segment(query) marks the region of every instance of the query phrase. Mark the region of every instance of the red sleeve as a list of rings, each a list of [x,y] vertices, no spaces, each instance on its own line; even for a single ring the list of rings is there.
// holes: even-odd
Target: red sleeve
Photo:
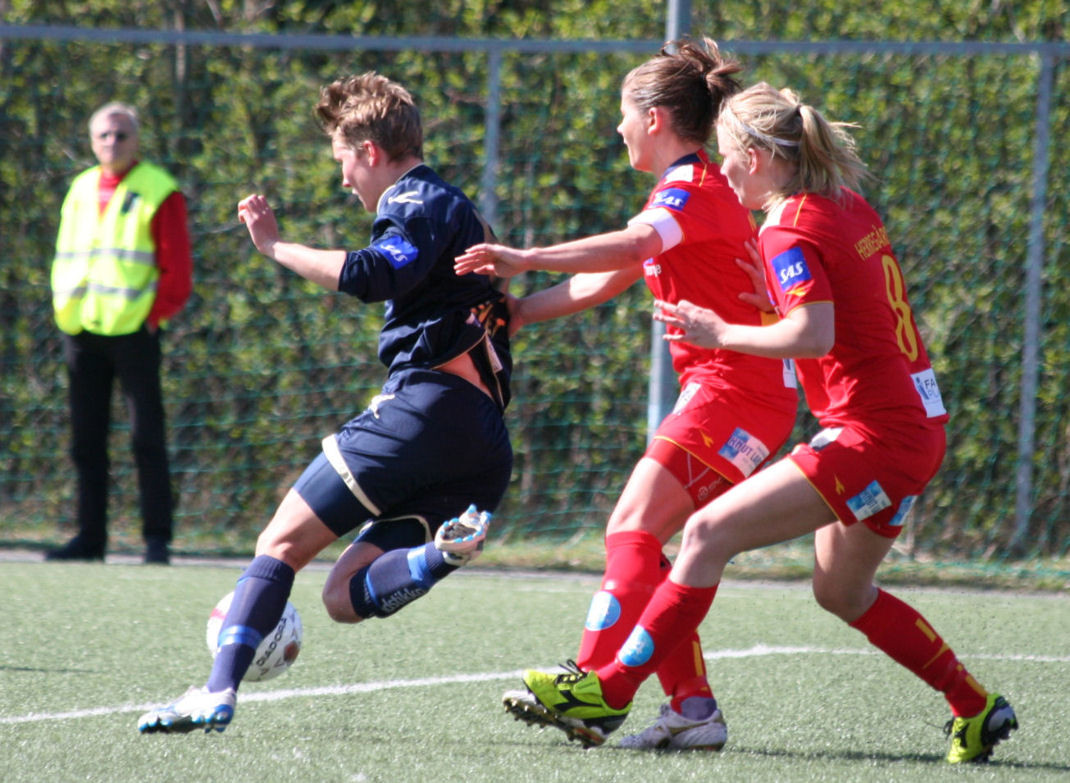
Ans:
[[[831,286],[818,249],[815,245],[794,231],[780,226],[771,226],[760,234],[759,249],[765,263],[767,289],[782,318],[799,305],[833,301]]]
[[[160,206],[153,218],[151,229],[156,246],[156,260],[160,273],[156,298],[147,320],[153,327],[168,320],[180,311],[188,299],[192,289],[192,268],[191,245],[188,230],[186,204],[181,192],[175,190]]]

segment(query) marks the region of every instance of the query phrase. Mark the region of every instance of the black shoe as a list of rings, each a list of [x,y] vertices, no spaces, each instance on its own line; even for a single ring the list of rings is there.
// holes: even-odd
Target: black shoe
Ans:
[[[76,536],[63,546],[59,548],[50,550],[45,553],[45,560],[52,561],[104,561],[105,550],[103,545],[91,545],[84,542],[80,537]]]
[[[168,543],[164,540],[160,539],[151,539],[147,542],[144,560],[144,564],[168,565],[170,561],[170,556]]]

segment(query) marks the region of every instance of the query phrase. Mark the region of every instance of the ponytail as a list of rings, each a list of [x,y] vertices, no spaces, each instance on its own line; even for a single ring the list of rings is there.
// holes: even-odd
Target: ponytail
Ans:
[[[716,118],[724,99],[739,92],[741,85],[735,75],[743,69],[738,62],[722,56],[716,42],[706,37],[698,41],[687,37],[665,44],[657,55],[634,69],[625,77],[622,89],[642,111],[657,107],[665,108],[671,119],[673,130],[680,138],[703,146],[711,135]]]
[[[791,89],[776,90],[766,83],[760,83],[730,98],[722,108],[718,123],[742,149],[754,147],[769,150],[774,157],[781,157],[795,165],[795,174],[775,196],[777,201],[798,192],[808,192],[838,198],[842,188],[858,189],[870,175],[857,153],[854,139],[846,129],[859,126],[848,123],[830,122],[816,109],[800,101]]]

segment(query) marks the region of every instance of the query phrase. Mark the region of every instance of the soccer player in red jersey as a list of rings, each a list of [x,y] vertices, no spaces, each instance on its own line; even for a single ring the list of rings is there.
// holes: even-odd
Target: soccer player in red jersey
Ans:
[[[692,302],[659,302],[655,317],[676,328],[667,340],[766,357],[794,357],[807,402],[823,429],[810,441],[695,512],[686,523],[681,553],[613,661],[592,672],[558,676],[529,671],[524,682],[551,722],[586,744],[598,744],[623,721],[639,684],[696,628],[711,606],[726,563],[737,553],[815,533],[814,593],[820,605],[866,635],[867,640],[943,694],[951,707],[949,763],[984,760],[1018,723],[1008,701],[977,683],[939,634],[915,609],[874,585],[875,574],[916,499],[938,469],[944,454],[946,412],[910,306],[901,272],[880,218],[855,190],[866,173],[844,124],[830,122],[791,92],[759,84],[725,101],[716,126],[723,173],[744,206],[767,212],[759,239],[768,290],[782,319],[766,328],[732,321]]]
[[[755,236],[755,223],[704,150],[722,99],[738,91],[738,64],[722,58],[714,42],[683,40],[670,45],[628,74],[622,84],[620,132],[634,169],[655,173],[659,179],[643,208],[623,229],[557,245],[520,250],[494,244],[476,245],[455,261],[458,273],[491,271],[504,278],[532,268],[573,274],[566,281],[512,303],[512,328],[582,310],[609,299],[642,277],[657,300],[676,302],[685,296],[735,322],[759,325],[772,317],[754,306],[754,282],[738,262]],[[788,439],[798,406],[793,375],[783,361],[674,341],[669,345],[682,390],[674,409],[659,426],[647,450],[634,469],[607,523],[606,564],[601,588],[592,599],[576,661],[581,669],[591,669],[610,663],[670,566],[662,547],[681,530],[689,515],[755,472]],[[657,670],[669,702],[651,728],[624,740],[634,748],[720,749],[727,732],[708,681],[697,633],[692,633]],[[523,720],[539,723],[525,690],[505,694],[506,707]]]

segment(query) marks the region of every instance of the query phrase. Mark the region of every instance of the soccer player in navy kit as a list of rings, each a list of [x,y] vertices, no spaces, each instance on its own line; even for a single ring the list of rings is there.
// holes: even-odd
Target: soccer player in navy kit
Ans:
[[[323,250],[281,240],[273,212],[262,194],[249,195],[238,204],[238,213],[258,251],[310,281],[368,302],[387,302],[378,353],[390,373],[381,391],[363,411],[323,441],[323,449],[289,491],[257,542],[256,555],[241,577],[219,637],[220,649],[205,687],[195,687],[171,704],[148,712],[138,720],[141,732],[222,731],[233,718],[237,689],[261,638],[275,627],[286,604],[296,572],[339,537],[369,522],[333,566],[324,586],[323,601],[332,620],[350,622],[393,614],[479,553],[491,512],[499,504],[511,476],[512,452],[502,414],[509,399],[510,359],[505,298],[483,275],[456,276],[452,263],[467,247],[493,237],[471,201],[422,162],[422,122],[408,91],[381,75],[369,73],[337,81],[323,89],[316,111],[342,172],[343,182],[375,216],[370,245],[357,251]]]

